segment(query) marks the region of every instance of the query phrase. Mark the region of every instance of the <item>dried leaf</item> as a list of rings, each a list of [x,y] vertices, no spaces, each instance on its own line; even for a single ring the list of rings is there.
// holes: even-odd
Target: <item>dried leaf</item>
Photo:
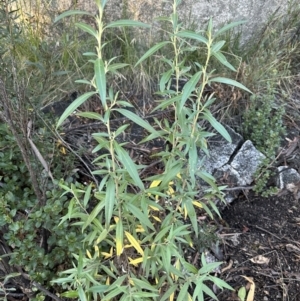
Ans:
[[[250,259],[253,263],[258,264],[268,264],[270,260],[270,259],[261,255],[257,255],[259,256],[256,256],[251,259]]]
[[[296,246],[291,244],[287,244],[286,247],[287,251],[296,253],[300,254],[300,248],[299,248]]]

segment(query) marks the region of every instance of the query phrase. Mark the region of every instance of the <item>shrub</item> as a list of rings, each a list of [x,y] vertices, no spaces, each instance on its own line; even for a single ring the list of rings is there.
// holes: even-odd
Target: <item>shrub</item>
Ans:
[[[121,20],[105,24],[102,18],[106,1],[98,2],[98,14],[95,18],[97,29],[83,23],[76,23],[77,27],[88,33],[96,39],[96,52],[86,53],[94,67],[94,76],[92,80],[81,80],[77,82],[86,84],[95,89],[78,97],[66,110],[58,121],[58,127],[79,106],[93,95],[98,94],[101,102],[102,113],[88,112],[78,113],[79,116],[96,120],[105,124],[106,130],[92,135],[97,142],[94,152],[103,151],[94,161],[97,168],[94,174],[102,177],[96,192],[92,192],[92,184],[82,190],[74,186],[60,185],[65,191],[73,196],[68,207],[68,212],[60,222],[73,221],[85,235],[81,252],[73,254],[74,260],[73,268],[63,271],[60,278],[52,282],[61,284],[65,291],[62,296],[85,300],[101,298],[101,300],[184,300],[188,298],[203,300],[204,293],[216,299],[215,295],[206,283],[210,281],[221,288],[230,288],[224,281],[209,274],[221,263],[207,263],[204,254],[201,255],[202,268],[198,269],[185,258],[185,250],[190,247],[195,248],[195,253],[201,252],[203,247],[193,242],[194,239],[200,241],[200,226],[197,220],[197,209],[202,208],[213,218],[212,210],[219,214],[214,202],[215,198],[222,198],[222,193],[218,188],[213,177],[205,172],[198,161],[198,148],[208,152],[206,139],[214,134],[206,131],[199,121],[208,122],[229,141],[230,137],[225,129],[212,115],[208,108],[215,101],[212,96],[205,98],[203,89],[212,82],[220,82],[248,90],[236,81],[221,77],[214,77],[209,63],[212,56],[229,69],[236,71],[220,51],[225,42],[217,40],[218,35],[241,23],[240,22],[229,24],[213,34],[212,21],[209,22],[205,36],[182,28],[177,15],[177,7],[181,1],[175,0],[173,4],[173,13],[167,18],[161,18],[172,26],[172,30],[169,34],[169,40],[160,42],[148,50],[137,62],[136,67],[164,47],[169,47],[169,54],[161,59],[166,67],[159,84],[161,100],[154,110],[174,109],[174,119],[172,124],[167,120],[156,120],[153,126],[132,111],[130,102],[119,99],[107,79],[127,65],[123,63],[114,63],[115,58],[105,57],[103,38],[106,29],[131,26],[148,27],[137,21]],[[142,179],[139,172],[143,167],[132,159],[117,138],[130,125],[124,124],[114,131],[111,126],[111,116],[116,112],[143,128],[149,133],[141,143],[157,138],[163,139],[171,148],[156,154],[164,166],[164,173]],[[191,68],[185,65],[185,52],[203,45],[207,52],[204,62],[193,62],[197,71],[190,73]],[[199,188],[197,182],[198,177],[205,181],[212,187],[198,198]],[[56,21],[68,16],[86,13],[78,11],[68,11],[59,16]],[[182,90],[178,86],[183,78],[186,82]],[[89,206],[94,198],[98,199],[96,205]],[[175,88],[171,88],[171,82],[175,79]]]

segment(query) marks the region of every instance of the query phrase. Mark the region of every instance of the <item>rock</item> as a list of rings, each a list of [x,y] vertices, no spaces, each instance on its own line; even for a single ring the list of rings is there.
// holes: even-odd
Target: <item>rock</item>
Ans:
[[[213,137],[209,142],[209,154],[208,158],[201,149],[199,153],[199,157],[198,168],[201,163],[200,160],[206,156],[205,162],[204,160],[203,165],[204,170],[211,174],[213,174],[229,162],[232,156],[239,148],[243,142],[243,137],[230,128],[225,126],[225,127],[229,134],[232,140],[231,144],[226,140],[219,134]]]
[[[288,192],[292,193],[296,202],[300,199],[300,175],[296,170],[292,168],[288,168],[285,166],[281,166],[277,168],[278,172],[278,175],[276,181],[277,187],[281,190],[278,194],[278,196],[284,195]]]
[[[203,161],[204,151],[199,151],[199,157],[198,168],[202,168],[209,173],[213,175],[219,185],[225,185],[229,187],[229,189],[225,191],[225,201],[228,203],[232,202],[237,196],[240,191],[247,185],[249,185],[254,181],[253,177],[259,166],[265,156],[255,148],[252,142],[248,140],[245,142],[240,134],[236,133],[233,129],[226,127],[226,128],[232,139],[231,143],[227,142],[224,138],[219,135],[214,136],[213,140],[209,142],[209,155]],[[202,187],[206,185],[201,179],[200,183]]]
[[[242,146],[232,161],[230,165],[233,169],[237,171],[239,175],[239,178],[237,184],[241,186],[246,185],[250,185],[253,181],[253,176],[258,168],[262,161],[265,157],[261,152],[256,149],[251,141],[247,140]]]
[[[276,181],[277,187],[282,190],[283,189],[287,189],[288,185],[293,184],[294,184],[300,181],[300,175],[296,170],[292,168],[288,168],[285,166],[279,166],[278,168],[277,166],[278,174]]]

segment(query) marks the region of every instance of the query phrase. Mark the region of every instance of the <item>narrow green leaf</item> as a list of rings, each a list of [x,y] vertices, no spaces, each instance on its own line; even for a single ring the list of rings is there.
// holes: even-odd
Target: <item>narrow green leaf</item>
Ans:
[[[162,301],[166,300],[176,291],[177,287],[177,286],[178,285],[174,284],[171,286],[170,287],[161,298],[160,301]]]
[[[62,297],[70,298],[75,299],[73,298],[78,298],[78,292],[73,290],[72,290],[65,292],[60,295]]]
[[[179,301],[184,301],[188,300],[188,292],[189,284],[187,281],[180,289],[180,291],[176,300]]]
[[[195,266],[187,262],[184,262],[183,265],[186,270],[191,273],[196,274],[197,274],[198,270]]]
[[[141,27],[148,28],[152,27],[150,25],[139,21],[131,20],[116,20],[118,21],[114,21],[105,26],[104,30],[105,29],[107,28],[124,27],[130,26],[135,27]]]
[[[83,255],[81,250],[79,251],[78,262],[78,268],[77,266],[78,271],[78,275],[79,277],[83,275],[80,274],[82,274],[83,268]]]
[[[165,173],[161,174],[162,182],[160,185],[162,188],[168,186],[171,181],[175,179],[180,172],[182,168],[181,164],[179,163],[178,165],[175,161],[176,164],[174,165],[170,168]]]
[[[88,291],[94,293],[102,293],[106,291],[108,287],[108,285],[97,285],[90,287]]]
[[[111,279],[116,279],[117,277],[109,268],[104,265],[101,265],[101,269],[109,276],[113,278]],[[101,274],[103,275],[104,273],[102,272]],[[111,286],[108,287],[111,288]]]
[[[203,282],[198,280],[197,283],[197,284],[194,290],[193,295],[193,301],[196,300],[200,301],[204,301],[204,297],[202,288]]]
[[[129,66],[129,64],[123,63],[113,63],[115,64],[110,64],[108,68],[110,70],[108,71],[114,72],[118,69],[119,69]]]
[[[105,229],[101,229],[101,234],[99,236],[97,240],[100,242],[104,240],[107,236],[109,232]]]
[[[248,21],[237,21],[226,25],[220,29],[214,34],[214,38],[230,29],[239,25],[246,23]]]
[[[134,113],[128,110],[124,109],[115,109],[115,111],[117,111],[135,123],[139,125],[151,133],[156,133],[156,131],[150,124]]]
[[[210,288],[203,283],[202,288],[203,292],[215,300],[218,300],[217,296],[216,296]]]
[[[140,291],[141,292],[132,292],[132,296],[134,301],[147,300],[157,300],[157,298],[155,298],[159,296],[159,294],[157,293],[144,292]],[[124,300],[126,300],[125,298]]]
[[[70,116],[81,104],[82,104],[89,98],[93,95],[97,93],[95,92],[87,92],[76,99],[70,104],[61,116],[56,126],[57,129],[69,115]]]
[[[199,233],[198,228],[198,223],[195,209],[193,205],[191,200],[189,199],[184,202],[184,206],[186,207],[187,213],[193,227],[194,232],[196,236],[197,238]]]
[[[74,10],[69,10],[61,14],[55,18],[54,23],[55,23],[64,18],[69,16],[78,15],[87,15],[92,16],[94,15],[86,11]]]
[[[86,80],[75,80],[75,83],[79,83],[88,85],[92,85],[92,83],[90,81]]]
[[[213,276],[210,275],[209,278],[212,281],[220,288],[223,289],[221,288],[225,288],[229,290],[235,290],[232,287],[223,280],[217,277]]]
[[[103,121],[103,119],[102,115],[99,114],[95,112],[81,112],[76,115],[86,118],[97,120]]]
[[[135,65],[134,67],[135,67],[145,60],[146,59],[156,52],[161,48],[170,43],[172,43],[168,41],[164,41],[162,42],[161,42],[155,45],[148,50],[138,61]]]
[[[198,71],[200,72],[195,73],[191,78],[184,86],[179,108],[179,111],[181,111],[185,104],[187,99],[190,97],[200,79],[202,72],[203,71]]]
[[[188,151],[189,172],[191,183],[194,188],[195,185],[195,175],[197,164],[198,158],[199,160],[198,151],[194,140],[192,140],[191,143],[190,147]]]
[[[208,40],[204,37],[203,36],[192,31],[188,31],[184,30],[185,31],[181,31],[176,34],[176,36],[184,38],[188,38],[191,39],[207,44],[208,42]]]
[[[235,86],[248,92],[252,94],[253,94],[250,90],[240,83],[234,80],[222,77],[215,77],[217,78],[213,78],[209,80],[213,82],[218,82],[230,85]]]
[[[144,278],[143,280],[136,278],[130,278],[134,283],[137,287],[138,286],[143,289],[148,289],[146,290],[157,292],[157,288],[156,288],[146,280]]]
[[[202,267],[198,272],[200,274],[204,274],[211,273],[211,272],[222,264],[222,262],[213,262],[211,263],[207,263],[204,265]]]
[[[90,183],[87,188],[85,192],[84,199],[84,207],[86,207],[90,199],[92,184],[93,183]]]
[[[217,212],[217,215],[221,218],[220,212],[219,211],[217,207],[213,201],[209,201],[209,203],[212,208],[215,212],[216,214]]]
[[[202,113],[204,119],[206,119],[217,131],[218,132],[229,142],[231,143],[232,141],[231,137],[223,125],[216,120],[213,116],[209,110],[205,109]]]
[[[78,294],[80,301],[87,301],[86,295],[81,285],[80,287],[79,285],[78,290]]]
[[[102,59],[101,58],[97,58],[95,61],[94,67],[95,75],[96,86],[98,90],[101,100],[101,102],[103,106],[106,110],[107,106],[106,101],[106,76],[104,63]]]
[[[94,28],[87,24],[83,23],[75,23],[76,26],[82,30],[88,33],[93,36],[97,39],[98,39],[98,34],[96,30]]]
[[[73,282],[73,279],[65,277],[66,278],[61,278],[53,280],[50,281],[53,283],[57,283],[61,284],[62,283],[66,283]]]
[[[213,22],[211,17],[208,23],[207,32],[207,33],[211,35],[213,27]]]
[[[212,52],[213,56],[221,63],[225,66],[227,67],[231,70],[235,72],[236,72],[236,69],[229,63],[224,55],[220,52]]]
[[[168,275],[169,273],[170,275],[171,261],[171,250],[170,246],[167,246],[162,250],[161,255],[162,260],[164,269]]]
[[[115,133],[115,137],[119,136],[120,134],[124,133],[124,132],[129,125],[130,124],[125,124],[123,125],[117,129]]]
[[[201,204],[206,213],[210,216],[210,218],[214,219],[213,218],[213,215],[211,211],[207,205],[205,203],[201,202]]]
[[[101,211],[104,208],[105,204],[104,202],[99,202],[97,205],[92,211],[89,215],[87,219],[83,225],[82,227],[82,231],[89,226],[98,215]]]
[[[212,45],[211,50],[213,52],[217,52],[224,46],[225,42],[226,41],[218,41],[218,42]]]
[[[154,108],[152,112],[156,111],[160,109],[164,110],[166,108],[173,104],[175,102],[176,102],[181,99],[182,96],[180,95],[176,95],[178,96],[172,97],[172,98],[161,101],[161,103],[157,106]]]
[[[162,92],[164,91],[166,87],[165,87],[166,85],[169,81],[173,72],[173,69],[171,69],[167,71],[162,74],[159,85],[160,87],[160,91]]]
[[[213,97],[213,94],[211,94],[203,106],[203,108],[207,108],[212,104],[213,104],[216,99],[216,98]]]
[[[206,172],[202,169],[199,173],[197,173],[198,176],[207,183],[214,189],[216,190],[218,189],[216,183],[215,184],[216,179],[210,174]]]
[[[122,288],[123,288],[122,286],[118,286],[108,294],[102,299],[103,301],[116,300],[116,299],[113,298],[116,297],[116,296],[121,294],[124,293]],[[120,300],[118,297],[117,300]],[[124,288],[126,288],[125,286]]]
[[[144,185],[139,176],[136,165],[135,164],[132,160],[128,154],[118,143],[114,143],[114,148],[118,156],[119,162],[123,165],[130,176],[133,180],[135,185],[136,185],[142,190],[144,190]]]
[[[110,225],[110,221],[112,216],[115,203],[115,184],[113,179],[111,178],[107,181],[106,186],[105,205],[105,220],[106,228],[108,229]]]
[[[158,243],[162,241],[162,240],[167,234],[170,230],[171,226],[168,226],[164,228],[155,236],[153,243]]]
[[[83,56],[91,56],[98,57],[98,55],[94,52],[85,52],[84,51]]]
[[[134,216],[141,222],[141,224],[146,226],[152,230],[156,231],[154,227],[147,216],[139,209],[135,206],[129,203],[126,205],[128,209],[133,215]]]

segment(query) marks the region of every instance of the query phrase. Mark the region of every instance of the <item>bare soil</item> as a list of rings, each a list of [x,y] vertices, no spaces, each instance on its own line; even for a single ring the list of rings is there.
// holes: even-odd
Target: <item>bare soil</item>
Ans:
[[[225,226],[220,235],[222,239],[228,268],[220,275],[222,279],[226,280],[236,291],[231,294],[227,292],[219,296],[219,301],[228,300],[237,301],[237,291],[242,286],[247,286],[248,281],[241,276],[251,277],[255,285],[255,296],[254,300],[263,301],[273,301],[277,300],[286,301],[300,301],[300,206],[299,201],[295,201],[293,195],[286,195],[282,197],[277,197],[263,198],[251,192],[237,200],[225,209],[222,215]]]

